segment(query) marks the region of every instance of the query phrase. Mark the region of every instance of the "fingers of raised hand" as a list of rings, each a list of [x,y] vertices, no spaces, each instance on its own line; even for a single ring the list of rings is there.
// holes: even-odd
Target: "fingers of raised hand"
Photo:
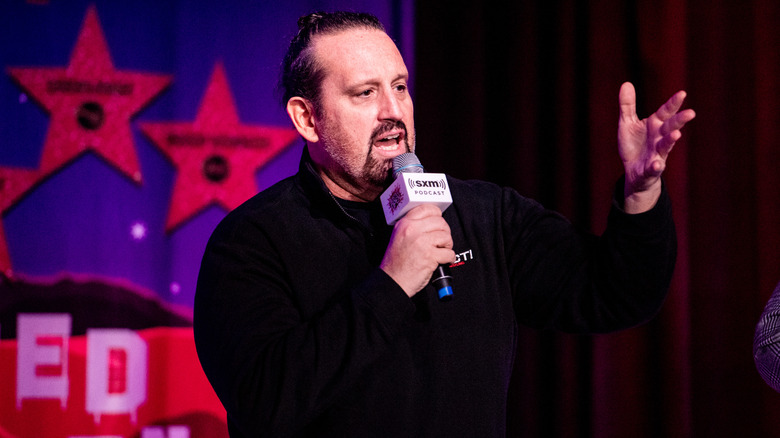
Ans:
[[[665,158],[671,151],[674,145],[682,136],[681,132],[678,130],[674,130],[667,135],[663,135],[656,145],[656,150],[661,156]]]
[[[660,134],[665,136],[670,134],[675,131],[679,131],[681,129],[690,121],[695,117],[695,112],[691,109],[687,109],[676,113],[665,119],[660,129]]]
[[[674,145],[682,136],[681,129],[690,121],[695,117],[695,112],[689,109],[676,113],[663,122],[658,129],[658,133],[661,137],[656,144],[656,151],[664,157],[670,152]]]
[[[656,111],[654,115],[664,122],[674,117],[681,121],[682,125],[680,127],[695,116],[694,110],[688,110],[678,113],[678,112],[688,94],[682,90],[676,93],[672,96]],[[683,116],[677,117],[681,114],[686,114]]]
[[[651,161],[645,173],[645,177],[657,177],[661,175],[665,169],[666,165],[666,161],[661,159],[658,159]]]
[[[619,93],[620,120],[625,122],[632,121],[637,119],[636,110],[636,95],[634,86],[629,81],[621,85]]]

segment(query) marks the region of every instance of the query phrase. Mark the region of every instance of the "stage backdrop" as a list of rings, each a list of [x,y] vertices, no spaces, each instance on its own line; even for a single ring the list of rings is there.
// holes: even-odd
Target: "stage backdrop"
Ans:
[[[572,336],[521,329],[509,407],[509,437],[653,438],[668,437],[780,437],[780,396],[763,382],[753,365],[752,342],[757,319],[780,277],[780,4],[777,0],[559,0],[518,0],[499,7],[483,0],[463,0],[455,9],[448,0],[430,0],[417,2],[417,68],[416,121],[420,159],[431,170],[443,170],[464,178],[485,178],[510,186],[568,215],[577,225],[599,232],[604,229],[612,187],[623,170],[616,151],[617,97],[622,81],[632,80],[638,89],[638,114],[648,116],[676,91],[688,90],[686,105],[698,112],[672,153],[664,176],[672,198],[679,239],[679,253],[671,292],[660,314],[648,325],[604,336]]]
[[[275,94],[278,67],[300,15],[316,10],[346,9],[373,12],[383,21],[413,68],[412,1],[241,1],[213,2],[3,0],[0,6],[0,262],[0,438],[116,436],[150,438],[226,437],[225,413],[201,371],[192,340],[192,306],[200,258],[209,235],[227,211],[296,170],[302,146]]]

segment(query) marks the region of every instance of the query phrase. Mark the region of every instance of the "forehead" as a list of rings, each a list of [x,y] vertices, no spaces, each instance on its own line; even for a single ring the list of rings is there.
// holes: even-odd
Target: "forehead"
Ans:
[[[313,47],[316,58],[324,70],[326,78],[351,82],[370,81],[374,80],[385,79],[388,75],[393,77],[404,76],[408,74],[404,61],[394,42],[385,32],[376,29],[359,28],[342,31],[334,34],[317,36],[313,41]]]

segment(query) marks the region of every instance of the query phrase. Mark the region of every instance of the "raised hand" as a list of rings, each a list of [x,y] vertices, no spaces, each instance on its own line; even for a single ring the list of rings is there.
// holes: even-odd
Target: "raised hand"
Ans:
[[[691,109],[679,111],[686,96],[685,90],[677,92],[652,115],[644,119],[639,119],[636,113],[636,95],[634,87],[629,81],[621,86],[619,96],[620,114],[618,126],[618,143],[619,153],[625,169],[626,179],[624,192],[625,198],[625,209],[630,213],[637,213],[648,210],[655,204],[661,191],[661,176],[666,167],[666,162],[669,154],[682,135],[681,128],[695,117],[695,112]]]

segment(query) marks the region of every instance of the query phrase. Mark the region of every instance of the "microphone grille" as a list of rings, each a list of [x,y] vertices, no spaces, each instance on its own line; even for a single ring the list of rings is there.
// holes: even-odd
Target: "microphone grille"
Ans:
[[[419,158],[413,153],[409,152],[410,153],[404,153],[398,156],[393,159],[393,174],[395,177],[399,173],[424,173],[424,169],[420,162]]]

